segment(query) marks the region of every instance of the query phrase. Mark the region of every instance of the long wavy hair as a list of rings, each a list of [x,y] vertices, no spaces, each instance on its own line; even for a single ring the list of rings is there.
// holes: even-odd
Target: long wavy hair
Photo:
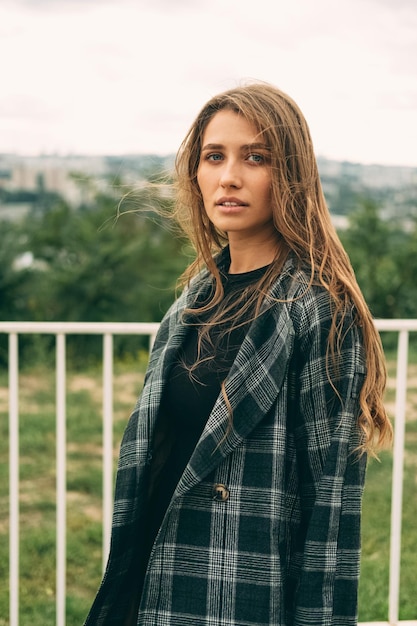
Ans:
[[[214,276],[215,289],[209,302],[204,303],[198,311],[213,312],[209,326],[225,321],[225,312],[216,313],[223,296],[223,286],[215,258],[228,242],[227,233],[218,230],[207,217],[197,178],[204,132],[211,119],[221,110],[231,110],[243,116],[256,128],[271,150],[271,191],[273,220],[280,242],[275,260],[250,294],[242,294],[242,306],[249,307],[255,302],[255,316],[271,284],[275,281],[290,250],[295,254],[300,264],[310,268],[310,286],[317,281],[330,293],[334,312],[328,344],[328,358],[337,359],[345,316],[354,304],[358,323],[361,327],[366,357],[366,375],[360,396],[360,409],[359,426],[362,432],[362,450],[374,453],[377,448],[391,442],[392,428],[384,407],[383,398],[386,382],[386,371],[382,345],[370,312],[358,285],[350,262],[333,225],[323,193],[309,128],[300,108],[289,96],[270,84],[257,82],[231,89],[214,97],[202,108],[181,145],[176,158],[176,195],[175,218],[195,248],[196,257],[182,277],[185,284],[204,267]]]

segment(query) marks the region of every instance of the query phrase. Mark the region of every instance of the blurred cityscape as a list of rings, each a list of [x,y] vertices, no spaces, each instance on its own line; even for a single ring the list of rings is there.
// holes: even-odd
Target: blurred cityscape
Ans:
[[[28,157],[9,154],[0,155],[0,219],[16,220],[27,214],[43,194],[57,195],[74,208],[93,203],[97,192],[120,197],[124,191],[162,174],[168,175],[172,172],[174,156],[138,155],[116,156],[34,156]],[[377,203],[383,219],[396,218],[405,222],[417,214],[417,168],[392,166],[372,165],[334,161],[319,157],[318,162],[325,196],[338,227],[343,229],[346,218],[356,207],[360,198],[367,198]]]

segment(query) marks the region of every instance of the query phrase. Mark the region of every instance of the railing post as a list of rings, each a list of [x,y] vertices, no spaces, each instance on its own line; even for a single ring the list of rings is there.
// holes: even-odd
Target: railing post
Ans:
[[[399,612],[400,571],[401,549],[402,502],[403,482],[403,473],[406,406],[407,382],[408,352],[408,330],[400,330],[398,342],[395,415],[392,488],[391,517],[390,560],[389,593],[389,623],[394,626],[398,623]]]
[[[18,338],[17,333],[10,333],[9,338],[9,504],[9,531],[10,535],[9,554],[10,567],[9,572],[9,596],[10,626],[18,626],[19,620],[19,414],[18,391]]]
[[[56,545],[57,557],[56,586],[56,626],[65,626],[66,614],[66,357],[65,334],[59,332],[56,336],[56,464],[57,516]]]
[[[102,550],[103,566],[103,571],[106,565],[108,553],[110,545],[111,525],[113,502],[113,336],[109,333],[103,334],[103,546]]]

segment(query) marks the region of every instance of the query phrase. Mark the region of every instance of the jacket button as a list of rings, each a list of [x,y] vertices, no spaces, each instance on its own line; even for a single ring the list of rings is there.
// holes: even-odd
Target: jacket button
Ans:
[[[227,501],[229,497],[230,493],[226,486],[223,484],[215,484],[213,488],[213,499],[217,501]]]

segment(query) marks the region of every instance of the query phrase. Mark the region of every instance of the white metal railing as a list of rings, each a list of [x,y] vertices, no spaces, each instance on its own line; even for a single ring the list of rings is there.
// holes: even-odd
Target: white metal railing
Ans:
[[[9,626],[18,626],[19,622],[19,419],[19,391],[18,334],[52,334],[56,336],[56,514],[57,531],[56,536],[56,626],[65,626],[66,582],[66,334],[96,334],[103,336],[103,568],[110,543],[113,488],[113,445],[112,441],[113,419],[113,335],[149,335],[151,348],[159,323],[64,323],[0,322],[0,333],[8,333],[9,337],[9,524],[9,584],[10,588],[9,607]]]
[[[65,626],[66,582],[66,356],[66,335],[73,334],[82,335],[94,334],[103,336],[103,568],[106,561],[110,541],[113,489],[113,336],[118,335],[147,335],[152,346],[159,324],[155,323],[0,322],[0,333],[7,333],[9,337],[9,516],[10,529],[9,550],[10,557],[9,574],[10,589],[9,614],[9,626],[18,626],[19,592],[19,438],[19,391],[18,334],[53,334],[56,338],[56,460],[57,518],[56,573],[56,626]],[[417,320],[376,320],[378,331],[398,332],[396,393],[391,518],[389,594],[389,613],[387,622],[362,623],[361,626],[417,626],[417,620],[399,622],[399,609],[402,497],[408,358],[409,333],[417,330]]]

